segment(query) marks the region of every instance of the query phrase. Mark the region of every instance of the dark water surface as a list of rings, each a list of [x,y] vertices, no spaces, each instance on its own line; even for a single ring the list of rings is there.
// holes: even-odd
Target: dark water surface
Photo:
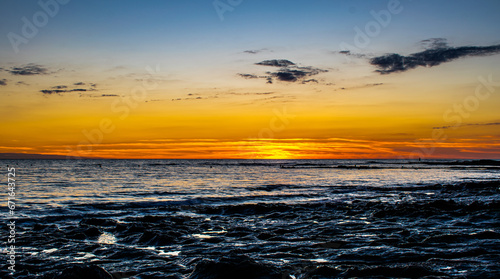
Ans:
[[[376,278],[500,278],[500,163],[493,161],[436,161],[412,162],[392,160],[82,160],[2,160],[3,186],[7,184],[7,165],[16,169],[16,272],[12,278],[347,278],[353,277]],[[8,228],[3,224],[3,260],[0,278],[10,278],[6,253]],[[6,206],[0,213],[5,224],[12,219]],[[2,191],[2,201],[7,201],[7,191]]]

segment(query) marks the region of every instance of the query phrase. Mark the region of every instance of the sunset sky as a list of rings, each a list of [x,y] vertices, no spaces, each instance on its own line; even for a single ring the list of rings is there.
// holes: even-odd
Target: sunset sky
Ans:
[[[500,158],[500,1],[383,0],[379,1],[298,1],[240,0],[104,1],[58,0],[24,1],[4,0],[0,2],[0,153],[19,153],[108,158],[229,158],[270,159],[331,158]]]

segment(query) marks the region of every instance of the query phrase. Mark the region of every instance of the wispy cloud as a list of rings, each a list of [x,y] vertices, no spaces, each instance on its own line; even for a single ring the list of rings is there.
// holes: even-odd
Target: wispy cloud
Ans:
[[[368,83],[370,84],[365,84],[357,86],[351,87],[341,87],[338,89],[344,90],[348,90],[359,89],[368,88],[372,87],[379,86],[383,85],[385,83]]]
[[[41,93],[46,94],[56,94],[72,92],[79,92],[96,91],[96,84],[92,83],[89,83],[87,88],[79,88],[81,87],[75,88],[70,88],[69,86],[65,85],[60,85],[52,86],[50,89],[46,89],[40,90]],[[73,87],[76,85],[80,86],[86,84],[82,82],[73,83]]]
[[[264,49],[252,50],[247,50],[243,51],[243,53],[250,54],[257,54],[263,52],[270,51],[272,51],[266,48],[262,48]]]
[[[368,56],[366,54],[352,53],[351,51],[347,50],[343,50],[341,51],[334,51],[331,53],[337,54],[337,53],[347,56],[349,56],[357,58],[364,58]]]
[[[273,80],[288,82],[293,82],[302,81],[302,83],[317,82],[317,80],[313,79],[304,79],[310,76],[316,75],[323,72],[328,72],[328,70],[317,68],[310,66],[302,67],[291,61],[284,59],[275,59],[271,60],[265,60],[254,64],[256,65],[270,67],[276,67],[280,69],[273,71],[267,71],[266,75],[244,74],[237,74],[242,77],[248,79],[254,79],[259,78],[266,79],[268,83],[273,83]]]
[[[259,76],[251,74],[240,74],[242,73],[238,74],[240,76],[247,79],[255,79],[259,78]]]
[[[463,124],[456,126],[458,125],[451,125],[447,126],[433,127],[433,129],[447,129],[460,127],[475,126],[499,126],[500,124],[500,122],[489,122],[487,123],[473,123]]]
[[[297,64],[285,59],[274,59],[272,60],[265,60],[254,64],[257,65],[267,66],[280,67],[284,67],[293,66]]]
[[[423,51],[411,54],[406,56],[395,53],[388,54],[370,59],[370,63],[378,68],[377,72],[381,74],[389,74],[397,72],[402,72],[422,66],[423,67],[432,67],[464,57],[473,56],[482,56],[500,53],[500,45],[484,46],[474,46],[448,47],[445,39],[438,38],[421,41],[427,49]]]
[[[429,38],[431,39],[426,39],[419,42],[421,46],[425,49],[431,49],[444,48],[448,47],[448,43],[446,38]]]
[[[25,76],[34,75],[44,75],[49,73],[48,69],[40,65],[31,63],[29,64],[16,67],[12,67],[10,70],[6,70],[11,74],[14,75],[21,75]]]

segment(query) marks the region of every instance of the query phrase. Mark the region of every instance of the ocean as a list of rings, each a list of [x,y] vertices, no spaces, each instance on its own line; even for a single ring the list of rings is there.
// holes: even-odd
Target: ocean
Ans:
[[[7,205],[9,191],[15,193],[15,209],[3,208],[1,215],[6,224],[15,219],[15,249],[10,249],[7,240],[13,229],[4,224],[2,253],[6,256],[0,274],[2,278],[330,278],[500,278],[500,162],[489,160],[243,160],[2,160],[2,185],[8,184],[8,169],[15,169],[15,189],[2,191],[3,204]],[[15,273],[8,269],[10,255],[15,255]]]

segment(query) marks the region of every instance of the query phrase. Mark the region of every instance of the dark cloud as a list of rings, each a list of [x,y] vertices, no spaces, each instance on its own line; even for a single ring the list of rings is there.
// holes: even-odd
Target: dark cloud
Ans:
[[[311,82],[318,83],[319,83],[318,80],[314,79],[309,79],[307,80],[303,80],[302,82],[303,84]]]
[[[119,95],[113,94],[102,94],[101,97],[119,97]]]
[[[70,86],[63,85],[59,85],[53,86],[49,89],[46,89],[40,90],[41,93],[46,94],[56,94],[74,92],[80,92],[95,91],[98,89],[95,89],[96,85],[92,83],[90,83],[88,88],[86,88],[74,87],[76,85],[81,85],[86,83],[78,82],[77,83],[73,83],[73,85],[71,89]]]
[[[18,85],[26,85],[26,86],[30,84],[25,83],[27,82],[21,81],[19,81],[15,84]]]
[[[347,90],[360,89],[369,88],[371,87],[383,85],[385,83],[369,83],[371,84],[366,84],[358,86],[351,87],[345,88],[347,87],[341,87],[337,89],[343,90]],[[335,90],[337,90],[336,88]]]
[[[271,60],[265,60],[254,64],[259,65],[266,66],[281,67],[285,67],[292,66],[296,65],[296,64],[288,60],[283,59],[277,60],[278,59],[275,59]]]
[[[306,82],[305,78],[309,76],[316,75],[323,72],[327,72],[329,71],[309,66],[303,67],[299,66],[291,61],[283,59],[278,60],[276,59],[273,60],[267,60],[254,64],[264,66],[280,67],[278,71],[267,71],[265,76],[260,76],[253,74],[238,74],[242,77],[249,79],[261,78],[267,80],[267,83],[272,84],[274,79],[279,81],[292,82],[302,81],[302,83],[313,82],[318,82],[314,79],[308,79]]]
[[[71,92],[82,92],[91,91],[93,90],[78,88],[74,89],[63,89],[45,90],[41,90],[39,91],[45,94],[55,94]]]
[[[252,54],[257,54],[262,52],[269,51],[269,49],[265,48],[257,50],[247,50],[243,51],[243,53]]]
[[[394,53],[372,58],[369,63],[379,68],[376,71],[382,74],[388,74],[396,72],[403,72],[420,66],[425,67],[431,67],[463,57],[472,56],[481,56],[499,53],[500,51],[500,45],[496,45],[483,47],[479,46],[447,47],[442,46],[446,46],[445,42],[438,42],[440,41],[431,43],[434,45],[441,46],[439,47],[426,50],[406,56]]]
[[[17,67],[12,67],[8,72],[14,75],[40,75],[49,74],[48,69],[40,65],[30,63],[30,64],[25,65]]]
[[[456,125],[445,126],[437,127],[433,127],[433,129],[445,129],[456,128],[466,126],[499,126],[500,124],[500,122],[490,122],[488,123],[472,123]]]
[[[280,81],[295,82],[301,80],[302,80],[306,77],[319,74],[319,73],[323,72],[327,72],[327,70],[323,70],[318,68],[308,67],[299,67],[295,66],[293,67],[289,67],[281,68],[279,71],[275,72],[267,72],[270,76],[275,78]]]
[[[285,71],[282,71],[270,73],[271,75],[281,81],[295,82],[296,81],[300,78],[302,78],[307,74],[303,71],[295,70],[290,70],[286,69]]]
[[[77,82],[72,85],[78,86],[85,85],[85,83],[83,82]]]
[[[233,95],[270,95],[275,93],[273,92],[249,92],[241,93],[231,92],[226,94]]]
[[[180,98],[171,99],[171,101],[186,101],[208,99],[214,98],[218,98],[218,96],[210,96],[204,97],[198,96],[196,97]],[[195,94],[188,94],[188,96],[192,96]]]
[[[68,92],[67,90],[62,90],[56,89],[54,90],[40,90],[41,93],[46,94],[57,94],[61,93]]]
[[[340,51],[337,52],[335,51],[332,52],[336,54],[337,53],[347,56],[349,56],[357,58],[362,58],[366,57],[366,54],[352,53],[351,51],[347,50],[344,50]]]
[[[431,49],[444,48],[448,47],[447,39],[443,38],[432,38],[428,39],[420,41],[420,45],[425,49]]]
[[[5,79],[1,79],[0,82],[0,86],[5,86],[8,84],[6,82],[8,81]]]
[[[240,74],[242,73],[238,74],[240,76],[247,79],[253,79],[260,78],[256,75],[250,74]]]

